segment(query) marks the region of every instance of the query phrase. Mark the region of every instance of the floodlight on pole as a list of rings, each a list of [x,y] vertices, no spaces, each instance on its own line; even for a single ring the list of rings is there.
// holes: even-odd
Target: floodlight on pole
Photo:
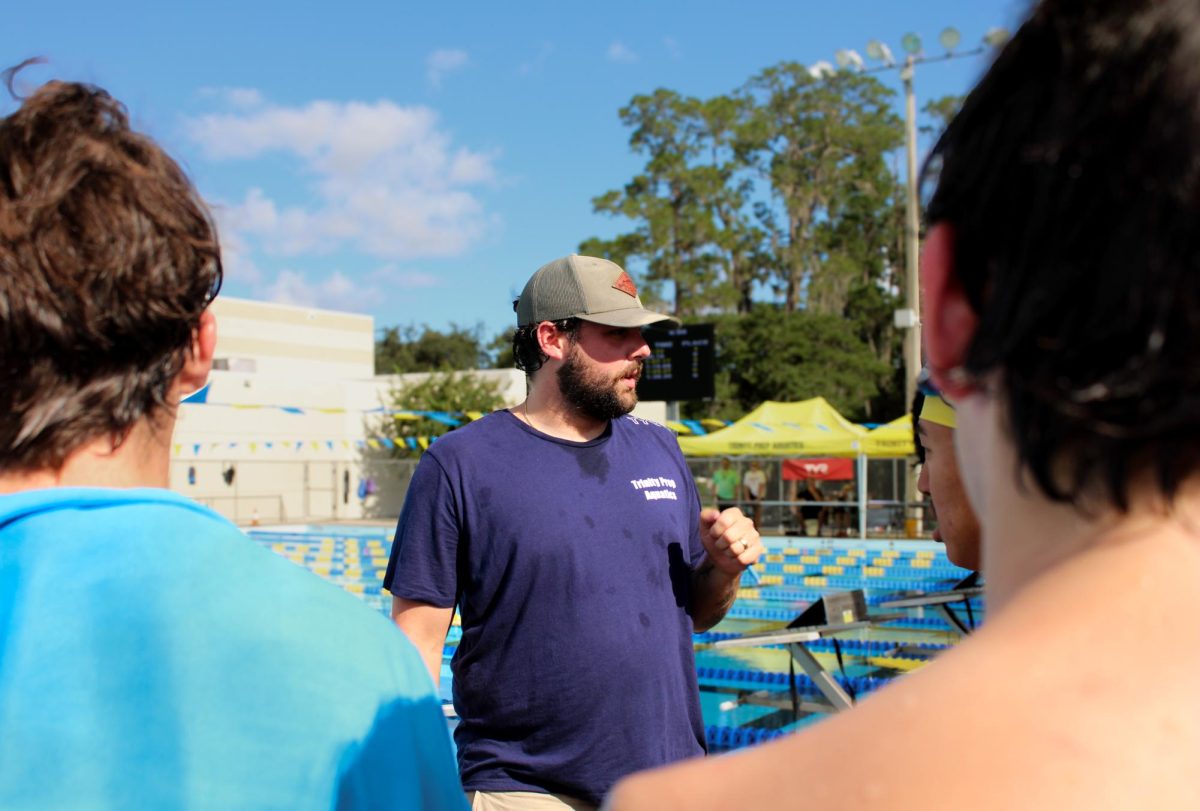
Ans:
[[[896,63],[889,47],[884,43],[878,40],[872,40],[867,43],[866,50],[868,57],[875,61],[882,62],[885,67],[891,67]]]
[[[938,39],[939,43],[948,54],[951,54],[961,41],[961,34],[955,27],[946,27],[940,34]]]
[[[961,41],[960,31],[948,26],[939,34],[938,41],[945,53],[939,56],[927,56],[923,53],[921,37],[914,33],[906,33],[900,40],[906,56],[903,63],[898,65],[889,47],[882,40],[870,39],[865,48],[867,57],[881,65],[865,68],[860,57],[855,62],[848,55],[859,56],[855,52],[843,49],[836,52],[835,58],[841,69],[873,73],[899,68],[905,96],[906,184],[905,250],[905,300],[903,309],[896,312],[896,325],[904,330],[905,402],[911,405],[915,395],[917,374],[921,366],[921,346],[919,268],[919,210],[918,187],[916,105],[913,83],[916,64],[976,56],[991,48],[1002,47],[1009,39],[1008,30],[997,27],[989,29],[982,38],[982,44],[969,51],[955,52]],[[834,72],[829,62],[818,62],[808,69],[813,78],[821,78]],[[906,477],[905,500],[910,503],[914,498],[912,477]]]
[[[1010,33],[1007,29],[1000,27],[988,28],[983,37],[983,42],[987,45],[993,48],[999,48],[1006,44],[1010,38]]]
[[[919,245],[919,218],[916,109],[913,81],[916,64],[975,56],[1006,43],[1010,35],[1006,29],[995,27],[988,29],[977,48],[961,52],[955,50],[961,43],[961,33],[955,27],[946,27],[939,33],[938,42],[946,53],[936,56],[924,55],[921,37],[912,31],[901,37],[901,47],[906,55],[902,63],[898,64],[887,43],[877,39],[869,40],[865,48],[866,56],[878,65],[867,68],[858,52],[848,49],[835,51],[835,60],[839,70],[873,73],[899,68],[905,96],[906,184],[905,267],[905,312],[917,314],[904,322],[912,326],[906,329],[904,356],[905,360],[906,402],[911,403],[915,393],[915,379],[921,363],[919,284],[918,277]],[[808,70],[813,79],[823,79],[837,72],[832,64],[823,60],[809,66]]]
[[[822,60],[815,63],[808,68],[808,72],[813,79],[822,79],[834,75],[836,71],[833,65],[829,61]]]
[[[851,49],[842,49],[835,52],[835,59],[840,69],[846,69],[858,71],[862,71],[865,67],[862,57],[855,51]]]

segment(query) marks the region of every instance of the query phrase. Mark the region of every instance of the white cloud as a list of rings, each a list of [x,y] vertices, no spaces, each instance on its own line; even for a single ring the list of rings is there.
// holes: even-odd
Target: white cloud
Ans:
[[[607,57],[610,61],[628,64],[634,63],[638,61],[638,55],[620,41],[613,41],[607,49]]]
[[[663,39],[663,44],[672,59],[677,60],[682,59],[682,49],[678,41],[673,36],[668,36]]]
[[[231,87],[204,87],[199,90],[201,96],[218,98],[226,104],[239,109],[249,109],[261,106],[264,100],[259,90],[253,88]]]
[[[409,289],[439,287],[442,281],[434,274],[418,271],[402,271],[393,264],[388,264],[377,269],[369,275],[371,279],[385,285]]]
[[[356,312],[363,312],[378,299],[379,291],[373,288],[360,286],[338,270],[321,279],[313,282],[294,270],[282,270],[271,283],[261,288],[260,293],[269,301],[300,306]]]
[[[297,175],[313,178],[307,198],[282,203],[280,193],[252,185],[240,201],[227,205],[221,220],[223,235],[244,253],[249,245],[278,256],[349,249],[388,259],[459,255],[483,236],[488,220],[473,188],[495,182],[494,155],[454,145],[450,136],[439,128],[436,112],[424,106],[402,107],[386,100],[375,103],[316,101],[302,107],[265,106],[252,111],[206,115],[187,121],[189,132],[208,158],[218,161],[251,161],[274,153],[289,156],[298,163]]]
[[[220,204],[209,204],[216,222],[220,244],[225,286],[231,283],[254,286],[261,282],[261,272],[251,257],[251,249],[233,221],[234,212],[228,207]]]
[[[432,52],[426,59],[427,75],[430,83],[434,88],[439,88],[443,79],[447,74],[464,69],[470,64],[469,56],[466,51],[459,49],[440,49]]]
[[[518,73],[522,75],[527,75],[540,73],[545,64],[554,50],[553,44],[548,42],[544,42],[539,51],[532,59],[522,63],[518,67]]]
[[[340,270],[335,270],[321,278],[313,279],[302,273],[291,269],[283,269],[271,280],[253,285],[254,295],[265,300],[292,305],[357,312],[367,311],[386,296],[387,289],[398,290],[426,289],[438,286],[442,283],[435,275],[418,271],[403,270],[390,263],[353,279]]]

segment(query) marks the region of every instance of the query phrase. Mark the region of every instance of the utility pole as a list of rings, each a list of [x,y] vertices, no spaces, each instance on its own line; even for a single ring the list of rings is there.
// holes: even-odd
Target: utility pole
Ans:
[[[985,33],[980,46],[966,52],[955,51],[962,37],[956,28],[945,28],[937,38],[945,51],[944,55],[931,57],[924,54],[920,37],[910,32],[901,39],[906,56],[902,63],[897,63],[890,48],[880,40],[871,40],[866,47],[867,56],[881,65],[869,69],[856,51],[844,49],[835,53],[838,69],[869,73],[898,69],[904,92],[906,157],[905,218],[904,238],[905,252],[904,305],[894,312],[894,326],[904,332],[903,356],[905,383],[905,408],[911,407],[916,391],[916,379],[922,366],[921,343],[919,259],[920,245],[920,211],[917,148],[917,114],[914,81],[915,66],[919,63],[951,60],[983,54],[988,48],[998,48],[1008,40],[1008,31],[996,27]],[[914,475],[906,475],[904,489],[906,527],[914,534],[920,531],[923,515],[919,505],[912,513],[907,509],[919,501]],[[810,75],[819,79],[836,72],[828,62],[818,62],[809,68]],[[865,503],[865,491],[859,498]]]
[[[897,325],[906,329],[904,345],[905,375],[905,403],[910,406],[915,396],[916,377],[921,367],[921,345],[919,263],[919,184],[917,160],[917,141],[916,104],[913,80],[915,58],[910,53],[900,74],[904,86],[907,165],[905,244],[905,310],[897,314]]]

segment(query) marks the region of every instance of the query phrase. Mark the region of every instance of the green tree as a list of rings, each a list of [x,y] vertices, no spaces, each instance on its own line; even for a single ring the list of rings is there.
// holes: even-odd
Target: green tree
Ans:
[[[510,369],[515,368],[515,361],[513,349],[513,338],[516,328],[510,327],[497,334],[487,346],[487,350],[492,359],[492,368],[501,369]]]
[[[849,419],[864,420],[871,416],[873,402],[892,378],[891,364],[878,358],[861,338],[852,322],[835,314],[805,312],[789,313],[779,305],[756,304],[748,315],[725,315],[714,319],[716,342],[716,396],[713,401],[686,404],[683,410],[690,417],[712,416],[722,419],[736,419],[766,400],[791,401],[823,396]]]
[[[442,332],[424,324],[420,329],[414,326],[385,328],[376,342],[375,363],[376,374],[418,372],[449,369],[459,370],[485,368],[491,365],[491,359],[482,339],[483,328],[481,324],[469,330],[452,324],[448,332]]]
[[[409,411],[440,412],[451,415],[473,412],[489,413],[504,405],[500,383],[470,372],[452,371],[432,372],[418,380],[398,382],[390,391],[387,398],[392,409]],[[427,417],[417,419],[395,416],[387,419],[383,428],[384,436],[401,440],[407,437],[441,435],[454,427],[444,422]],[[397,446],[397,454],[407,453],[402,442]]]
[[[672,90],[660,89],[649,95],[638,95],[619,112],[622,122],[631,129],[630,148],[647,159],[644,168],[627,184],[593,199],[594,210],[632,220],[635,229],[610,240],[586,239],[580,250],[606,256],[626,266],[633,259],[645,265],[644,279],[658,296],[669,285],[672,311],[682,317],[748,304],[753,279],[752,248],[756,241],[743,213],[750,184],[736,177],[744,167],[733,145],[742,102],[727,96],[706,100],[682,96]]]
[[[815,80],[804,66],[788,62],[764,70],[738,91],[751,113],[741,131],[740,149],[756,167],[771,190],[771,199],[757,201],[757,214],[768,236],[767,254],[773,261],[774,286],[789,313],[805,307],[813,312],[842,313],[846,308],[852,278],[857,275],[854,253],[881,249],[879,242],[848,250],[841,219],[855,216],[860,222],[886,215],[897,184],[887,168],[886,155],[903,143],[901,122],[891,108],[893,92],[872,76],[846,72]],[[881,230],[873,226],[859,229],[859,237]]]
[[[931,123],[922,126],[920,131],[932,135],[939,135],[948,125],[961,108],[965,97],[960,95],[948,95],[926,102],[921,111],[930,119]]]

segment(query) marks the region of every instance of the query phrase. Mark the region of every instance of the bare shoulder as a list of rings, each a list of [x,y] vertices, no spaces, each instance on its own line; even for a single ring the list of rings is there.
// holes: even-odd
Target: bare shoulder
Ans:
[[[875,806],[901,809],[928,807],[930,786],[936,785],[940,796],[952,796],[959,776],[946,776],[944,766],[937,762],[943,746],[955,746],[975,733],[950,720],[960,697],[939,692],[945,685],[921,672],[879,693],[850,711],[833,716],[802,732],[750,750],[681,764],[639,775],[618,785],[610,800],[615,811],[680,807],[698,811],[745,807],[756,808],[783,807],[792,804],[831,809]],[[970,679],[965,667],[946,661],[943,669],[960,673],[951,682]]]
[[[1046,807],[1065,808],[1145,807],[1141,801],[1152,797],[1157,807],[1174,807],[1200,790],[1189,763],[1200,757],[1198,700],[1189,698],[1187,711],[1171,719],[1171,700],[1153,700],[1143,713],[1129,703],[1139,695],[1127,689],[1136,677],[1106,681],[1113,668],[1112,653],[1097,641],[1090,663],[1058,648],[1057,634],[1024,636],[1022,626],[1001,621],[987,628],[934,663],[869,698],[853,710],[834,716],[801,733],[751,750],[659,769],[619,784],[610,806],[616,810],[683,807],[695,810],[800,805],[832,809],[874,806],[902,809],[929,808],[932,796],[968,798],[974,808]]]

